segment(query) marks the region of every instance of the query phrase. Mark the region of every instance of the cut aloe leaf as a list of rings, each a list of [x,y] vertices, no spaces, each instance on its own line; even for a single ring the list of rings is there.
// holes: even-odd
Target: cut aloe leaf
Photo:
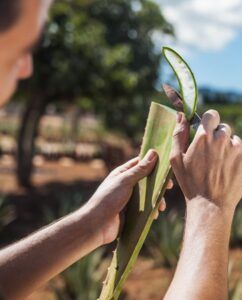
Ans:
[[[140,158],[143,158],[149,149],[155,149],[159,156],[156,166],[152,173],[146,178],[142,180],[135,186],[134,191],[128,205],[125,217],[125,222],[123,230],[118,242],[116,250],[115,249],[113,257],[99,300],[105,300],[118,299],[125,281],[131,271],[149,231],[154,219],[154,216],[158,209],[160,200],[165,191],[170,171],[170,165],[169,158],[172,145],[172,137],[176,122],[176,112],[173,110],[159,104],[152,102],[146,126],[140,154]]]
[[[192,119],[196,111],[198,94],[196,81],[194,75],[189,66],[181,56],[177,52],[172,49],[168,47],[163,47],[162,53],[165,58],[172,68],[178,80],[182,99],[183,101],[184,112],[187,119],[190,120]]]

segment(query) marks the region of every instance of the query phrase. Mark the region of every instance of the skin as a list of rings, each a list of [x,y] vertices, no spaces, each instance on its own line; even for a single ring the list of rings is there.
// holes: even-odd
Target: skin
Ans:
[[[186,224],[183,247],[175,276],[165,298],[168,299],[227,299],[227,282],[228,246],[231,224],[235,208],[241,196],[241,140],[237,137],[230,138],[230,128],[226,125],[219,125],[219,118],[217,112],[211,111],[204,115],[202,122],[194,141],[185,154],[188,136],[188,128],[183,116],[181,119],[175,136],[174,149],[171,161],[176,176],[186,197],[187,211]],[[11,246],[0,251],[0,285],[3,296],[7,299],[24,299],[35,290],[73,263],[96,248],[112,241],[116,238],[121,228],[123,211],[131,196],[134,185],[141,179],[149,174],[155,166],[157,155],[152,149],[142,161],[137,158],[132,160],[116,169],[107,177],[87,204],[71,214]],[[18,21],[9,31],[0,34],[0,106],[6,102],[14,92],[19,80],[28,78],[32,73],[32,49],[38,40],[44,25],[51,0],[22,0],[23,8],[22,15]],[[164,210],[165,204],[163,200],[160,210]]]
[[[202,122],[190,147],[187,150],[188,134],[188,125],[183,115],[179,117],[179,123],[175,132],[173,152],[171,156],[171,163],[175,174],[185,196],[187,212],[183,245],[175,275],[165,297],[166,300],[185,299],[197,299],[201,300],[228,299],[228,285],[227,281],[229,241],[232,221],[236,207],[242,196],[242,140],[236,135],[231,136],[231,128],[226,124],[220,124],[220,116],[215,110],[210,110],[203,115]]]
[[[33,71],[32,54],[32,50],[38,41],[46,20],[49,8],[52,2],[51,0],[34,0],[32,1],[22,0],[22,14],[15,24],[8,30],[0,33],[0,81],[1,85],[0,94],[0,106],[1,106],[8,101],[15,91],[19,80],[25,79],[31,76]]]
[[[8,300],[19,299],[24,299],[35,290],[75,262],[98,247],[114,241],[121,229],[123,221],[123,211],[130,198],[135,184],[150,173],[156,164],[157,156],[155,150],[150,150],[142,161],[136,158],[117,168],[107,177],[89,201],[81,208],[69,215],[24,239],[0,251],[0,289],[3,296]],[[8,100],[17,88],[18,81],[30,77],[33,71],[32,58],[32,50],[40,36],[52,1],[48,0],[22,0],[22,13],[17,23],[9,30],[0,34],[0,107]],[[161,201],[160,211],[165,210],[165,202]],[[172,187],[172,182],[169,182],[167,189]]]

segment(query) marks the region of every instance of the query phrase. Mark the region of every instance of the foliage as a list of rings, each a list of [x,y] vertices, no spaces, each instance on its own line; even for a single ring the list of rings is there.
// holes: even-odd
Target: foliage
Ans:
[[[0,196],[0,233],[6,225],[10,223],[14,220],[16,216],[15,217],[15,212],[14,207],[7,203],[7,201],[5,197],[1,195]]]
[[[229,292],[229,299],[232,300],[238,300],[242,299],[242,280],[238,280],[235,286],[233,287],[235,288],[230,289]]]
[[[96,299],[100,291],[100,282],[103,276],[103,269],[101,263],[103,253],[103,249],[98,249],[80,260],[64,271],[61,276],[64,282],[64,286],[58,286],[53,282],[51,286],[55,293],[58,300],[76,300],[80,299],[91,300]],[[46,207],[43,208],[44,213],[46,222],[52,222],[55,220],[64,216],[78,208],[82,204],[85,202],[84,197],[81,192],[77,192],[71,194],[67,193],[60,195],[60,204],[58,208],[54,210]]]
[[[241,137],[242,137],[242,117],[241,119],[242,104],[237,103],[231,104],[233,103],[227,104],[222,104],[214,103],[210,105],[206,105],[202,107],[202,111],[205,111],[209,109],[213,109],[217,110],[220,114],[222,122],[225,122],[230,124],[234,132]]]
[[[118,240],[117,248],[114,252],[112,261],[105,281],[103,287],[100,298],[104,300],[119,299],[124,283],[132,269],[134,265],[152,224],[154,219],[154,215],[158,210],[161,198],[165,192],[165,188],[170,177],[170,163],[169,158],[172,145],[172,138],[176,120],[174,111],[166,107],[153,102],[151,105],[140,153],[141,160],[146,155],[149,149],[155,149],[159,157],[157,164],[152,173],[148,177],[141,180],[135,187],[130,201],[127,207],[125,221],[122,232]]]
[[[184,222],[180,213],[173,209],[172,211],[162,213],[158,220],[152,226],[150,234],[146,242],[146,248],[153,259],[156,266],[175,267],[176,263],[177,263],[181,246],[182,237],[184,225]]]
[[[232,247],[234,247],[242,245],[242,221],[241,223],[242,217],[242,206],[240,205],[239,205],[236,210],[235,215],[233,221],[231,233],[231,238],[230,242]]]
[[[45,34],[43,45],[37,52],[35,59],[35,74],[32,80],[23,86],[22,94],[26,94],[27,89],[32,96],[37,95],[44,101],[56,101],[62,100],[75,103],[82,111],[91,110],[102,115],[107,125],[113,129],[117,128],[131,136],[142,130],[150,103],[150,98],[155,92],[154,86],[158,75],[161,54],[155,52],[152,36],[154,32],[165,32],[172,35],[172,29],[163,16],[158,5],[151,0],[94,0],[90,1],[80,0],[62,0],[56,2],[53,8],[48,28]]]
[[[201,87],[200,92],[203,97],[204,102],[207,104],[219,103],[221,104],[238,103],[242,103],[242,94],[232,91],[225,92],[219,91],[213,89],[207,88],[202,88]]]
[[[57,299],[60,300],[83,300],[81,299],[90,300],[97,299],[98,295],[100,291],[100,281],[103,276],[103,272],[100,263],[103,254],[102,250],[99,249],[78,261],[72,266],[62,273],[62,277],[64,281],[64,288],[59,288],[53,285]]]
[[[228,273],[229,281],[229,299],[232,300],[238,300],[242,299],[242,280],[241,276],[234,280],[234,273],[236,272],[235,267],[235,262],[232,260],[230,260],[229,263]]]

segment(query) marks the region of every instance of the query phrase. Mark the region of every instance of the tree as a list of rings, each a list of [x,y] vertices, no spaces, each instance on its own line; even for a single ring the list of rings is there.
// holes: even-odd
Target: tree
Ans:
[[[23,86],[23,92],[28,91],[29,104],[27,106],[31,109],[36,109],[37,105],[30,104],[33,100],[42,101],[44,106],[51,101],[66,101],[75,103],[80,111],[90,110],[100,115],[108,127],[122,131],[131,137],[142,131],[151,97],[156,92],[154,87],[158,76],[161,54],[154,51],[154,43],[151,35],[156,31],[164,32],[169,34],[173,33],[171,25],[165,20],[158,6],[150,0],[61,0],[54,5],[49,24],[44,36],[42,47],[37,51],[35,59],[35,76]],[[33,151],[27,151],[24,142],[34,138],[39,123],[34,121],[35,126],[30,137],[26,118],[33,114],[37,121],[44,110],[40,108],[38,113],[26,113],[23,122],[19,143],[21,157],[25,153],[33,153]],[[19,170],[20,183],[27,183],[29,176],[29,166],[24,173],[23,162]],[[27,154],[24,159],[19,157],[22,162],[32,158]],[[28,142],[28,147],[32,147],[33,143]]]

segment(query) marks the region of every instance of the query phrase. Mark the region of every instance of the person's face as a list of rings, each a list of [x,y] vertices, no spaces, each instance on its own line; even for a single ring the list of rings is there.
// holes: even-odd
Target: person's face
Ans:
[[[32,74],[33,70],[32,55],[32,51],[35,45],[39,40],[48,12],[52,0],[22,0],[22,10],[21,15],[17,22],[8,30],[0,34],[0,107],[9,99],[15,91],[19,80],[29,78]]]

